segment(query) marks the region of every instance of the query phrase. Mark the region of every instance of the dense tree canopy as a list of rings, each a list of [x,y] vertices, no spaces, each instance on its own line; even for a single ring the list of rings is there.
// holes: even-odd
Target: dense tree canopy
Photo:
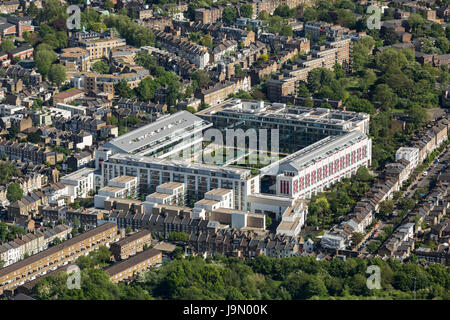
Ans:
[[[34,289],[34,295],[39,299],[153,299],[187,299],[191,300],[212,299],[242,300],[247,299],[357,299],[413,299],[414,281],[416,277],[416,295],[418,299],[449,299],[450,279],[449,268],[438,264],[423,267],[414,263],[401,263],[391,259],[384,261],[378,258],[369,260],[350,258],[345,261],[336,258],[329,261],[318,261],[314,258],[306,257],[274,258],[259,256],[254,259],[244,261],[237,258],[227,258],[219,257],[205,260],[201,258],[177,259],[157,269],[152,270],[138,276],[137,281],[130,285],[114,284],[110,282],[106,273],[98,269],[85,268],[81,270],[81,289],[68,290],[66,284],[68,275],[61,273],[55,276],[49,276],[40,281]],[[381,267],[381,290],[369,290],[366,284],[367,276],[366,271],[368,266],[373,264]]]

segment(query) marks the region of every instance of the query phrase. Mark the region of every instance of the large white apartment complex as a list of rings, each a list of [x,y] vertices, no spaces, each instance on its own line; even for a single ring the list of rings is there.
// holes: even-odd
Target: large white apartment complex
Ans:
[[[221,188],[234,190],[234,198],[233,200],[235,209],[243,210],[247,210],[247,196],[251,194],[259,192],[259,175],[253,176],[250,170],[197,163],[192,163],[184,161],[161,159],[134,155],[120,154],[116,154],[109,157],[108,160],[103,162],[101,170],[105,185],[107,185],[109,180],[119,176],[125,175],[138,177],[138,182],[140,187],[141,193],[148,194],[155,191],[157,186],[167,182],[180,182],[186,184],[186,192],[188,201],[193,201],[202,199],[205,193],[213,189]]]
[[[321,191],[344,178],[356,173],[357,169],[362,166],[369,167],[371,159],[371,140],[363,133],[359,131],[352,131],[342,136],[330,136],[280,160],[265,167],[261,170],[262,174],[275,177],[276,184],[275,191],[276,195],[283,195],[295,198],[309,198],[316,193]]]
[[[191,153],[201,150],[202,136],[203,131],[213,125],[187,111],[182,111],[172,115],[161,118],[157,121],[141,127],[125,134],[106,143],[104,147],[111,149],[113,153],[121,153],[152,157],[163,158],[176,155],[184,151],[188,151]]]

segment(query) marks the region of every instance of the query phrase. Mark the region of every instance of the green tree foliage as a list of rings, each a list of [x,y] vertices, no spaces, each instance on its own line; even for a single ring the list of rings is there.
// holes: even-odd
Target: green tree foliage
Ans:
[[[235,21],[238,15],[237,12],[236,8],[232,6],[227,6],[223,11],[222,15],[222,19],[225,23],[230,25],[234,24]]]
[[[365,37],[353,44],[352,53],[352,63],[353,63],[352,67],[356,72],[367,66],[369,62],[369,58],[372,51],[375,45],[375,40],[371,37]]]
[[[92,70],[98,73],[105,74],[109,73],[109,66],[108,62],[102,59],[102,60],[95,62],[92,66]]]
[[[385,110],[388,110],[396,105],[398,100],[398,97],[388,85],[383,83],[384,84],[381,84],[377,85],[375,91],[373,95],[373,101],[379,105]]]
[[[449,299],[450,279],[449,267],[436,264],[424,267],[411,262],[401,264],[391,258],[385,261],[379,258],[365,260],[351,257],[345,261],[336,258],[329,261],[318,261],[312,257],[271,258],[260,255],[254,259],[242,260],[234,257],[226,258],[218,256],[214,259],[209,258],[205,260],[199,257],[192,257],[185,259],[176,259],[169,263],[140,275],[137,280],[129,285],[115,284],[111,283],[107,274],[100,270],[89,267],[88,257],[81,257],[76,261],[86,260],[81,269],[81,289],[68,289],[66,284],[68,275],[64,273],[48,276],[38,282],[32,294],[39,299],[110,300],[129,299],[187,299],[192,300],[220,299],[233,300],[262,299],[266,300],[283,299],[341,299],[413,299],[414,277],[416,277],[416,293],[418,299]],[[367,276],[366,271],[368,265],[378,265],[381,270],[381,290],[368,290],[366,283]]]
[[[209,84],[211,81],[209,74],[206,71],[202,70],[197,70],[192,73],[192,75],[193,85],[194,89],[206,88]]]
[[[339,221],[339,217],[343,216],[349,213],[356,201],[369,190],[374,179],[365,167],[360,167],[355,176],[351,177],[351,179],[345,179],[341,182],[332,186],[329,190],[318,194],[312,197],[308,209],[308,224],[316,226],[320,226],[327,229]]]
[[[39,12],[37,16],[37,20],[42,23],[43,22],[52,23],[56,21],[57,20],[62,20],[65,22],[68,17],[68,15],[66,12],[67,5],[61,5],[61,2],[58,0],[49,0],[44,2],[42,10],[39,10]]]
[[[20,184],[15,182],[8,185],[7,190],[7,199],[12,203],[23,198],[23,191],[20,186]]]
[[[166,86],[168,92],[167,97],[167,101],[170,106],[176,104],[176,101],[182,97],[181,88],[180,83],[176,74],[170,71],[167,71],[156,63],[156,59],[148,54],[147,52],[142,51],[137,54],[135,61],[136,63],[148,69],[151,75],[155,77],[155,79],[150,79],[143,83],[141,87],[136,89],[136,93],[141,100],[146,100],[150,97],[153,98],[155,90],[163,86]]]
[[[304,10],[303,17],[304,22],[313,21],[317,19],[317,14],[316,10],[310,7],[306,7]]]
[[[274,15],[279,16],[283,18],[291,18],[296,16],[296,9],[290,9],[288,5],[281,5],[277,7],[274,12]]]
[[[1,44],[0,47],[1,51],[6,52],[8,52],[14,49],[17,46],[15,46],[13,41],[9,39],[4,39]]]
[[[37,144],[41,142],[41,137],[38,133],[34,132],[32,132],[27,135],[27,141],[32,143]]]
[[[250,4],[245,4],[241,6],[239,10],[240,12],[241,17],[252,18],[253,14],[253,6]]]
[[[376,113],[375,112],[375,110],[371,102],[365,99],[362,99],[352,95],[347,101],[347,110],[358,112],[362,112],[372,114]]]
[[[127,44],[138,47],[146,46],[150,45],[154,45],[155,38],[153,32],[149,28],[142,26],[131,20],[128,16],[120,15],[110,15],[103,18],[106,26],[110,28],[115,28],[119,32],[121,37],[126,38]]]
[[[50,70],[50,68],[54,61],[56,61],[57,57],[56,53],[52,50],[50,48],[50,50],[44,47],[38,47],[36,52],[35,55],[36,66],[39,72],[40,73],[41,73],[43,77],[47,77],[48,74]]]
[[[12,177],[17,176],[21,173],[20,172],[18,168],[12,163],[8,161],[0,161],[0,184],[6,184],[10,181]]]
[[[4,222],[0,222],[0,243],[3,243],[7,241],[13,240],[19,236],[19,235],[23,235],[26,233],[25,230],[20,227],[13,225],[8,225]]]
[[[49,74],[48,76],[50,81],[59,87],[62,83],[66,81],[67,75],[66,70],[64,66],[60,64],[52,64],[50,68]]]
[[[114,8],[114,3],[110,0],[106,0],[103,4],[103,5],[105,9],[110,10]]]
[[[134,91],[130,88],[129,84],[124,80],[122,80],[114,86],[115,92],[115,94],[121,97],[126,98],[131,98],[135,96],[135,95]]]
[[[188,234],[184,232],[178,232],[174,231],[169,233],[169,241],[180,241],[187,242],[189,238],[189,234]]]
[[[293,35],[293,31],[292,26],[288,25],[283,25],[285,26],[282,26],[280,31],[279,32],[280,35],[283,36],[292,37]]]
[[[384,200],[386,201],[382,201],[379,206],[379,210],[378,215],[381,219],[387,216],[391,215],[394,209],[394,201],[392,200]]]
[[[307,83],[308,88],[311,93],[315,96],[322,98],[328,98],[332,99],[339,100],[344,98],[344,91],[341,85],[335,76],[334,72],[325,68],[315,68],[308,74]]]
[[[49,50],[65,48],[68,46],[68,40],[66,31],[59,30],[55,27],[53,27],[47,24],[42,24],[39,31],[39,35],[42,40],[42,44],[47,45],[47,49]]]

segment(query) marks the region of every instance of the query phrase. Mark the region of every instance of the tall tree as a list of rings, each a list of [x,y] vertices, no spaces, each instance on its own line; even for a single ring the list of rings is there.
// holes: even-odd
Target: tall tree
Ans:
[[[23,198],[23,191],[21,188],[19,183],[12,183],[8,185],[7,190],[7,199],[12,203]]]
[[[59,87],[63,83],[67,80],[67,75],[66,70],[64,66],[60,64],[54,64],[50,66],[49,76],[49,80]]]

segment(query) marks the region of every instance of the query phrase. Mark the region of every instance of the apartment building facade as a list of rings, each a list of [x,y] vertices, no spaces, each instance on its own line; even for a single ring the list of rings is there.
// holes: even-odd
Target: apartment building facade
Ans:
[[[117,261],[127,259],[131,256],[133,256],[140,252],[144,251],[144,247],[150,247],[152,238],[150,231],[145,229],[126,237],[119,241],[112,244],[110,249],[112,253]]]
[[[117,230],[117,225],[112,223],[105,223],[103,225],[79,235],[16,263],[4,268],[0,269],[0,294],[9,289],[13,289],[39,276],[75,260],[79,257],[96,249],[101,246],[106,245],[118,240]]]
[[[236,209],[243,210],[247,207],[246,196],[259,191],[259,176],[252,176],[250,170],[234,168],[230,168],[213,165],[195,163],[191,163],[175,160],[167,160],[148,157],[121,154],[117,154],[109,157],[110,158],[102,163],[102,175],[105,186],[109,180],[121,175],[128,175],[138,177],[140,188],[142,194],[148,194],[156,191],[156,187],[167,182],[178,182],[186,184],[186,189],[187,201],[197,201],[203,198],[205,193],[213,189],[220,188],[233,189],[234,193],[234,204]]]
[[[110,276],[110,282],[117,283],[121,281],[130,280],[135,277],[141,272],[145,271],[158,264],[162,264],[162,252],[158,250],[154,249],[147,249],[126,260],[119,262],[108,268],[104,271]]]

